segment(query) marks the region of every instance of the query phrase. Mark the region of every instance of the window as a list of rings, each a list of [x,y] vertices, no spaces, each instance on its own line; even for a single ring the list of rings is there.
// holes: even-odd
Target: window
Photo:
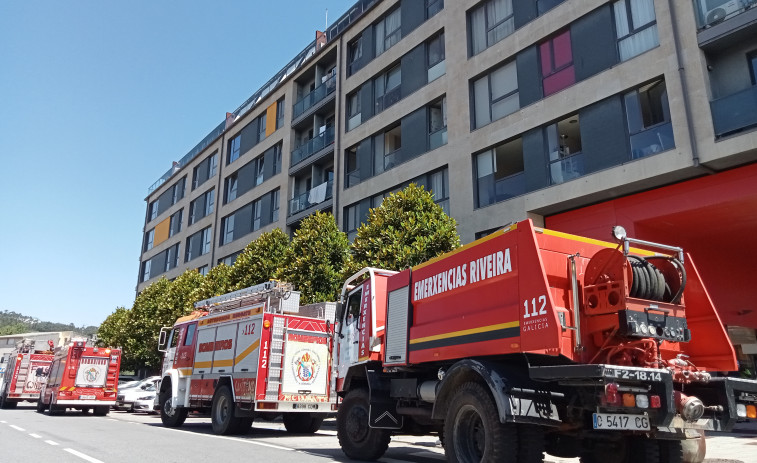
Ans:
[[[235,215],[233,214],[222,220],[220,245],[229,244],[234,238],[234,229]]]
[[[575,82],[575,75],[573,63],[571,46],[570,31],[568,30],[542,43],[539,47],[541,67],[543,79],[543,84],[544,96],[550,95],[569,86]]]
[[[430,82],[441,76],[446,72],[444,34],[442,33],[428,42],[427,48],[428,70],[428,82]]]
[[[235,262],[237,257],[241,254],[241,251],[240,251],[225,257],[218,260],[218,264],[224,264],[228,266],[233,266]]]
[[[444,5],[443,0],[426,0],[426,19],[430,18],[443,9]]]
[[[186,243],[185,261],[189,261],[199,256],[207,254],[210,250],[212,236],[211,231],[211,227],[208,227],[194,234],[187,238]]]
[[[216,173],[217,161],[217,156],[215,153],[204,160],[193,169],[193,176],[192,189],[194,190],[210,178]]]
[[[235,172],[225,179],[225,196],[224,203],[228,203],[234,200],[237,196],[238,176],[238,172]]]
[[[166,256],[165,273],[172,269],[177,267],[179,262],[179,242],[166,250]]]
[[[475,155],[474,167],[476,174],[476,201],[477,207],[482,207],[520,195],[525,193],[524,167],[522,139],[518,138],[502,144],[494,148]]]
[[[233,138],[229,142],[229,147],[227,159],[227,164],[231,163],[238,159],[240,155],[241,143],[241,133]]]
[[[561,3],[566,0],[537,0],[537,14],[540,16],[544,14],[553,8]]]
[[[190,226],[202,218],[211,214],[214,209],[214,189],[211,189],[190,203],[189,214],[189,218],[188,220]]]
[[[357,147],[351,147],[346,150],[345,155],[345,178],[346,187],[350,187],[360,182],[360,174],[358,169],[357,154]]]
[[[376,111],[377,113],[399,101],[401,93],[401,66],[398,64],[374,80],[374,89],[376,97]]]
[[[182,227],[183,209],[181,209],[170,216],[169,237],[173,236],[181,231]]]
[[[400,8],[397,8],[384,18],[374,25],[375,39],[375,56],[378,56],[398,42],[401,38],[401,12]]]
[[[352,94],[347,96],[347,129],[348,131],[352,129],[361,124],[362,120],[361,115],[361,94],[359,90]]]
[[[172,204],[175,204],[184,197],[185,189],[186,177],[184,177],[172,186]]]
[[[519,98],[516,63],[514,61],[480,78],[473,83],[474,128],[479,128],[514,112],[519,109]]]
[[[158,217],[159,203],[159,199],[150,203],[148,208],[149,212],[149,220],[153,220]]]
[[[625,61],[659,45],[658,35],[654,5],[654,0],[619,0],[613,4],[619,53],[621,61]]]
[[[675,147],[666,88],[664,80],[657,80],[625,94],[624,98],[633,159],[643,157],[670,149]]]
[[[348,45],[348,76],[351,75],[360,69],[360,60],[362,57],[362,36],[354,41]]]
[[[402,143],[401,126],[398,125],[373,138],[374,175],[378,175],[384,171],[391,168],[400,163],[400,159]]]
[[[585,173],[581,142],[580,123],[579,116],[576,114],[565,118],[545,128],[548,150],[549,168],[551,184],[558,184],[579,177]]]
[[[154,238],[154,232],[155,232],[154,228],[153,228],[145,234],[145,242],[143,251],[147,251],[153,248]]]
[[[264,112],[264,114],[258,117],[258,129],[259,127],[258,142],[259,142],[265,139],[266,137],[266,115]]]
[[[186,334],[184,338],[184,345],[187,346],[191,345],[193,341],[197,325],[198,324],[194,323],[187,326],[187,330]]]
[[[512,0],[490,0],[470,11],[468,18],[468,23],[470,38],[470,54],[475,55],[498,42],[513,33],[515,29],[514,24],[514,16],[512,4]]]
[[[150,278],[151,264],[151,260],[147,260],[142,263],[141,281],[143,282],[149,280]]]
[[[276,189],[272,194],[272,215],[271,222],[273,223],[279,221],[279,211],[280,205],[279,207],[280,191]]]
[[[285,112],[285,100],[286,99],[282,98],[277,101],[276,116],[276,130],[282,127],[284,122]]]
[[[434,102],[429,106],[429,149],[432,150],[447,143],[447,106],[446,95],[441,99]]]
[[[209,269],[209,265],[204,265],[202,266],[197,268],[197,270],[200,275],[207,276]]]
[[[360,214],[359,205],[357,204],[345,208],[345,223],[344,227],[347,234],[350,241],[353,241],[357,233],[357,229],[360,224]]]
[[[752,85],[757,85],[757,50],[751,52],[747,54],[747,58],[749,66],[750,74]]]

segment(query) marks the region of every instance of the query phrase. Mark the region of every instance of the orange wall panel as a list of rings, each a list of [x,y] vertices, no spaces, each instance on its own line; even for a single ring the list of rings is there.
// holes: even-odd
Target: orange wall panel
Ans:
[[[268,107],[266,113],[266,137],[271,135],[276,129],[276,111],[277,103],[274,103]]]
[[[157,225],[156,224],[154,236],[153,246],[157,246],[161,243],[167,240],[169,236],[170,224],[170,216]]]

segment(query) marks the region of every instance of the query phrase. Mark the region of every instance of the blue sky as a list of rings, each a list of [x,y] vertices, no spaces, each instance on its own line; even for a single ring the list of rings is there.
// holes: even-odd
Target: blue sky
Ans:
[[[325,29],[327,8],[330,25],[347,10],[356,0],[201,1],[189,0],[131,0],[127,2],[92,0],[5,0],[0,3],[0,169],[5,210],[0,223],[0,310],[11,310],[43,320],[81,325],[98,325],[119,306],[130,307],[134,300],[148,187],[208,133],[315,38],[315,31]]]

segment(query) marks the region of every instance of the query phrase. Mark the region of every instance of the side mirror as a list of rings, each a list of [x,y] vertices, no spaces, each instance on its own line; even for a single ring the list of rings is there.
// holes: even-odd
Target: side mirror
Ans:
[[[166,352],[167,348],[166,344],[169,330],[172,329],[169,327],[162,327],[159,336],[158,347],[158,351],[161,352]]]

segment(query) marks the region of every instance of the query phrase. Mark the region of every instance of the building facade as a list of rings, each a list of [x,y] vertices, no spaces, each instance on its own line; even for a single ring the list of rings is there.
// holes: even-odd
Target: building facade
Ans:
[[[137,291],[161,277],[174,278],[189,268],[205,272],[222,261],[229,265],[251,240],[277,226],[292,234],[302,218],[317,210],[331,212],[351,239],[371,208],[378,206],[386,195],[415,181],[433,192],[436,201],[456,219],[463,243],[510,223],[530,217],[538,225],[605,239],[612,224],[624,225],[631,236],[682,245],[693,253],[728,326],[747,328],[740,354],[756,349],[757,308],[747,269],[757,270],[757,245],[745,246],[757,232],[757,8],[754,0],[361,0],[298,55],[149,189]]]

